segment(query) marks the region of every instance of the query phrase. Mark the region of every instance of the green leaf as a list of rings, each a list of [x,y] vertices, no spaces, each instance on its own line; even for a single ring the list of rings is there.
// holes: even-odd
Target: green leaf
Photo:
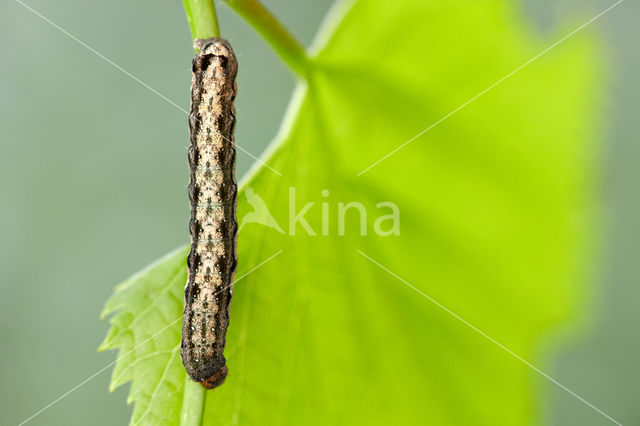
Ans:
[[[99,350],[118,348],[118,361],[112,375],[111,390],[127,382],[132,381],[129,402],[136,402],[132,418],[132,424],[170,424],[179,415],[182,403],[182,391],[185,380],[185,374],[180,358],[179,344],[181,336],[181,314],[183,307],[183,291],[186,280],[186,248],[181,248],[159,260],[154,264],[117,286],[114,294],[107,303],[102,316],[117,312],[111,319],[111,328]]]
[[[113,314],[111,330],[101,348],[119,348],[119,360],[113,373],[112,388],[131,380],[130,400],[135,403],[132,424],[175,425],[190,422],[201,407],[204,425],[343,424],[531,425],[540,422],[546,381],[532,369],[468,325],[472,325],[519,356],[545,370],[543,340],[576,317],[584,289],[584,265],[588,252],[593,186],[593,125],[598,99],[599,68],[593,41],[582,32],[561,44],[364,173],[359,173],[539,53],[561,36],[544,40],[531,32],[510,1],[396,1],[368,0],[340,5],[320,34],[309,80],[298,87],[282,129],[266,160],[282,177],[265,168],[257,169],[244,183],[238,206],[240,220],[264,202],[280,229],[246,221],[239,235],[239,264],[227,340],[228,378],[222,387],[204,393],[189,382],[180,361],[179,350],[186,249],[180,249],[119,286],[104,311]],[[380,202],[394,202],[400,210],[400,236],[384,236],[374,233],[375,220],[391,211]],[[338,203],[360,202],[365,207],[367,236],[361,236],[358,210],[347,210],[343,236],[338,234]],[[293,236],[290,220],[309,202],[315,203],[304,217],[317,235],[313,237],[298,223]],[[323,204],[328,207],[328,230],[323,236]],[[576,410],[591,410],[576,398]],[[290,214],[291,193],[295,192],[294,215]]]

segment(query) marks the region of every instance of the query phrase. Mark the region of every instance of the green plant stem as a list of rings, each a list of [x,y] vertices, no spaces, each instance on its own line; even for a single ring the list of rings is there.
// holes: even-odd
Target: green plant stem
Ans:
[[[303,47],[283,25],[257,0],[225,0],[226,4],[248,22],[266,41],[289,67],[300,77],[306,78],[309,67],[308,57]]]
[[[185,374],[185,384],[183,394],[183,402],[180,415],[180,426],[200,426],[202,423],[202,418],[206,393],[206,391],[201,384],[193,381]]]
[[[220,37],[220,33],[215,6],[213,0],[184,0],[184,5],[194,41],[196,38],[203,39],[216,37]]]

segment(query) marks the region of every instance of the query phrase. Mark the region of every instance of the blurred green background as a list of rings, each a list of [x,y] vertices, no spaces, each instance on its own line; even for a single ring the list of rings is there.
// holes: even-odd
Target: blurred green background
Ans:
[[[187,120],[185,114],[36,16],[15,0],[6,0],[0,7],[0,174],[0,424],[19,423],[115,359],[115,353],[96,353],[108,325],[97,317],[116,283],[187,240]],[[588,330],[564,343],[548,370],[552,376],[624,424],[640,424],[640,413],[636,401],[640,386],[637,362],[640,355],[636,326],[640,321],[637,280],[640,198],[635,186],[640,177],[637,112],[640,105],[640,53],[639,4],[628,1],[587,30],[602,34],[609,74],[600,192],[603,218],[593,303],[588,307]],[[180,0],[95,2],[29,0],[27,4],[185,109],[188,105],[191,60],[190,35]],[[223,35],[232,40],[240,62],[237,141],[257,157],[275,134],[294,85],[293,77],[252,30],[222,4],[219,9]],[[35,425],[108,425],[128,423],[131,408],[125,405],[127,388],[108,394],[110,368],[28,423]],[[520,5],[535,31],[545,32],[570,17],[591,17],[614,2],[597,0],[529,0]],[[331,0],[273,0],[264,2],[305,44],[310,42]],[[545,410],[552,425],[605,425],[607,420],[558,388],[549,385]],[[241,177],[255,160],[239,152],[237,177]]]

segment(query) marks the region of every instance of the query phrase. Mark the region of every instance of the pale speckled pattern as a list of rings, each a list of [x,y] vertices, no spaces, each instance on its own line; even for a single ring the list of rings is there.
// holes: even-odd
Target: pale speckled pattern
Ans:
[[[235,149],[233,138],[235,111],[233,104],[236,93],[237,62],[229,43],[222,39],[197,40],[196,46],[200,48],[193,61],[193,77],[191,90],[190,135],[189,159],[190,171],[189,195],[191,206],[190,232],[191,236],[191,250],[188,257],[188,279],[185,291],[185,306],[183,324],[181,353],[184,366],[192,379],[201,383],[208,388],[218,386],[223,382],[227,372],[223,353],[234,277],[237,262],[236,243],[238,225],[236,218],[237,188],[235,177]]]

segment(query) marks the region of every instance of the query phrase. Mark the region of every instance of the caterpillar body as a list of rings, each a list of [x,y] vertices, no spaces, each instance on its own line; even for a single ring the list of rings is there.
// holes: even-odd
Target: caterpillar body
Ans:
[[[191,248],[187,259],[188,277],[186,286],[181,348],[182,361],[189,376],[207,389],[221,385],[227,374],[226,360],[223,354],[229,317],[229,307],[232,295],[232,288],[237,262],[237,221],[236,217],[237,187],[235,176],[235,146],[233,140],[235,121],[234,101],[237,89],[236,82],[237,62],[228,41],[217,38],[196,40],[197,52],[192,65],[193,75],[191,88],[189,165],[190,169],[189,195],[191,214],[189,225],[191,240]]]

